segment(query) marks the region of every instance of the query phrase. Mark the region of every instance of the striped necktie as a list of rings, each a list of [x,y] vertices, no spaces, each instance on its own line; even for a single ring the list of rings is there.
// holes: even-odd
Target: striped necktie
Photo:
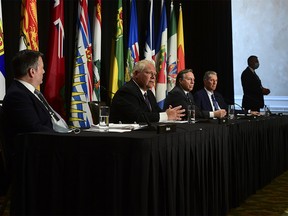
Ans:
[[[150,102],[148,98],[147,92],[144,93],[144,98],[146,105],[147,105],[150,112],[152,111],[152,108]]]
[[[54,117],[56,121],[59,121],[60,120],[58,116],[56,115],[54,111],[48,103],[46,99],[45,99],[43,95],[39,90],[35,89],[34,92],[38,97],[43,104],[47,109],[49,111],[50,115]]]
[[[216,100],[216,99],[213,93],[211,96],[211,97],[213,105],[215,110],[219,110],[220,108],[217,101]]]

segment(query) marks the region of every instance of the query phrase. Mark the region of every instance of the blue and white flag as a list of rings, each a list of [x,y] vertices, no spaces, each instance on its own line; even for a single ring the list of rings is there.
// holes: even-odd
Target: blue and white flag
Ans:
[[[154,32],[154,19],[153,4],[153,0],[150,0],[149,3],[149,13],[147,29],[146,34],[146,40],[145,44],[144,55],[145,59],[153,61],[155,61],[155,57]]]
[[[89,19],[88,14],[88,0],[79,0],[79,4],[78,7],[79,11],[77,23],[76,38],[75,57],[73,78],[72,85],[71,105],[70,110],[70,115],[69,122],[70,126],[78,128],[89,128],[93,122],[92,117],[88,103],[92,100],[94,92],[93,89],[93,67],[92,44]]]
[[[126,63],[125,78],[125,82],[127,82],[130,80],[132,73],[133,68],[135,64],[135,63],[139,61],[139,53],[138,34],[138,22],[136,6],[136,2],[135,0],[131,0],[131,4],[130,23],[129,37],[128,44],[127,58]]]

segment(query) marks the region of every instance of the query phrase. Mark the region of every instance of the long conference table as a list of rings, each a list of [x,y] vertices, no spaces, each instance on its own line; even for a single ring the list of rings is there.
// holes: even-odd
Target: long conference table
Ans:
[[[253,119],[243,119],[231,121],[225,124],[218,124],[217,120],[192,124],[177,124],[176,132],[159,134],[155,131],[135,131],[124,133],[106,133],[84,132],[77,134],[38,133],[24,134],[17,137],[17,154],[15,178],[11,202],[11,214],[32,215],[225,215],[232,208],[236,207],[250,195],[271,182],[275,178],[288,169],[288,116],[272,116]]]

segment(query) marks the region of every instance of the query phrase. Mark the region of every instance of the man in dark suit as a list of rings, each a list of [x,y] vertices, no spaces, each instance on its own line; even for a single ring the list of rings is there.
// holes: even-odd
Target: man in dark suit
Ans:
[[[8,89],[3,101],[3,121],[4,127],[6,155],[8,164],[13,162],[15,153],[14,144],[14,138],[21,133],[45,131],[53,132],[53,126],[51,120],[51,116],[47,109],[33,91],[42,83],[44,71],[44,66],[42,58],[43,54],[41,52],[29,50],[22,50],[16,54],[12,61],[12,68],[14,75],[14,80]]]
[[[214,113],[213,112],[220,109],[224,109],[227,110],[227,105],[222,95],[216,91],[216,89],[218,81],[217,73],[214,71],[206,71],[203,78],[204,88],[198,91],[194,94],[195,102],[196,104],[201,110],[210,111],[209,115],[211,116],[209,117],[214,117]]]
[[[42,58],[43,54],[41,52],[29,50],[24,50],[19,52],[18,52],[12,61],[12,67],[15,79],[8,89],[3,101],[4,127],[6,137],[7,145],[12,144],[13,137],[20,133],[44,131],[53,131],[53,128],[50,114],[46,108],[34,93],[35,88],[42,83],[44,71],[44,66]]]
[[[261,110],[259,109],[264,107],[264,95],[268,95],[271,91],[268,89],[263,87],[260,79],[256,73],[255,70],[259,67],[259,63],[258,58],[259,57],[251,55],[247,60],[248,66],[242,73],[241,77],[241,81],[243,89],[243,93],[244,93],[242,101],[242,107],[246,110],[250,110],[259,111]]]
[[[132,79],[119,89],[114,96],[111,104],[110,117],[110,121],[117,123],[120,121],[123,123],[135,123],[133,122],[141,123],[149,121],[150,122],[156,122],[170,120],[180,120],[184,115],[185,110],[180,106],[172,108],[172,107],[167,108],[164,112],[158,105],[155,97],[153,93],[150,89],[154,87],[156,80],[156,71],[153,62],[146,60],[142,60],[137,62],[133,70],[133,74]]]
[[[177,75],[176,81],[176,85],[168,94],[165,100],[164,107],[174,106],[178,106],[181,105],[186,111],[187,113],[187,109],[188,105],[195,105],[194,99],[192,94],[191,91],[193,90],[195,79],[192,69],[187,69],[180,71]],[[223,118],[226,114],[226,110],[222,109],[216,110],[213,112],[213,116],[210,116],[209,112],[204,110],[202,110],[196,105],[195,111],[196,113],[196,117],[201,118],[209,118],[213,117],[218,118]]]

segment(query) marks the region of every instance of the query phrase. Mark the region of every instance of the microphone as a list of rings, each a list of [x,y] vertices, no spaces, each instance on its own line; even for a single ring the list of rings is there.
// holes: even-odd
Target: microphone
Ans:
[[[233,102],[235,101],[227,100],[225,98],[225,101],[228,101],[229,104],[232,105],[236,106],[240,108],[242,112],[235,113],[237,114],[235,115],[240,114],[245,114],[243,115],[247,116],[248,111],[243,108],[242,106],[237,103]]]

